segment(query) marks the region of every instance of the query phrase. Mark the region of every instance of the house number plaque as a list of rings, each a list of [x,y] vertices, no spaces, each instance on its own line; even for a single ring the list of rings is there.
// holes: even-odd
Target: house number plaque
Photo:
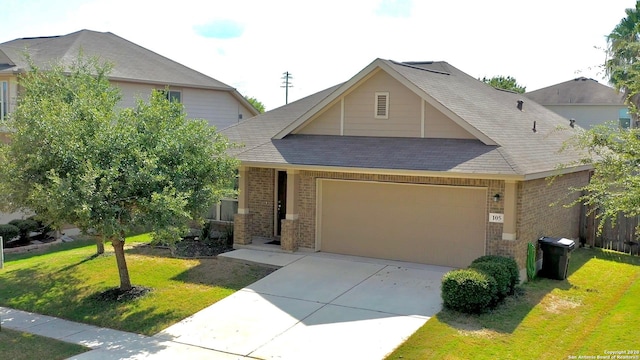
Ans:
[[[490,213],[489,216],[489,222],[496,223],[504,223],[504,214],[496,213]]]

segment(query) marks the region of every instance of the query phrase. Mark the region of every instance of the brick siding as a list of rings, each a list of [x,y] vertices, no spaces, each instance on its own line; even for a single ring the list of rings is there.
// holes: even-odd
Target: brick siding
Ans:
[[[300,171],[299,193],[297,199],[298,212],[299,217],[295,225],[295,234],[296,244],[292,247],[314,249],[316,233],[316,189],[317,179],[335,179],[437,185],[482,187],[487,189],[486,253],[490,254],[510,256],[515,258],[522,270],[526,265],[527,242],[533,242],[541,236],[560,236],[574,238],[578,237],[580,211],[579,207],[565,208],[561,205],[571,202],[576,196],[567,197],[569,187],[585,185],[588,180],[588,172],[569,174],[558,178],[550,184],[545,178],[518,183],[517,218],[516,240],[502,240],[503,226],[499,223],[488,222],[488,213],[504,213],[504,201],[494,202],[492,197],[497,193],[504,197],[505,187],[504,181],[498,180],[408,176],[312,171]],[[275,169],[250,168],[247,173],[249,177],[249,211],[253,215],[248,228],[252,236],[273,237]],[[550,206],[553,202],[561,200],[560,205]]]
[[[270,237],[274,236],[274,205],[275,197],[274,193],[275,183],[275,170],[262,168],[249,168],[247,172],[248,176],[248,201],[249,213],[252,214],[251,221],[249,228],[251,236]]]
[[[532,180],[521,183],[518,187],[519,198],[518,203],[517,237],[521,243],[518,252],[525,254],[524,260],[526,261],[526,247],[528,242],[537,243],[537,239],[543,236],[571,238],[577,240],[579,236],[580,216],[580,206],[564,207],[578,198],[579,194],[575,193],[571,194],[569,188],[574,187],[580,187],[586,185],[589,180],[589,171],[584,171],[561,176],[549,181],[545,179]]]

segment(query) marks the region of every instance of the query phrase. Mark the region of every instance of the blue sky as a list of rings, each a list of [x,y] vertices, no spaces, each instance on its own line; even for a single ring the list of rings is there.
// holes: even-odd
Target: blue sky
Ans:
[[[23,37],[62,35],[82,29],[111,32],[235,87],[243,94],[258,98],[270,109],[284,105],[284,89],[280,88],[282,72],[288,71],[295,77],[288,96],[291,101],[345,81],[378,57],[400,61],[444,60],[475,77],[502,75],[513,76],[530,91],[584,75],[606,83],[598,66],[604,62],[605,37],[624,15],[625,8],[634,6],[634,0],[610,0],[598,3],[573,0],[508,1],[504,0],[451,0],[443,1],[413,0],[325,0],[317,2],[286,0],[183,0],[179,2],[159,0],[0,0],[1,42]]]
[[[206,38],[217,39],[232,39],[241,37],[244,31],[244,26],[235,20],[229,19],[215,19],[204,24],[195,25],[194,28],[197,34]]]

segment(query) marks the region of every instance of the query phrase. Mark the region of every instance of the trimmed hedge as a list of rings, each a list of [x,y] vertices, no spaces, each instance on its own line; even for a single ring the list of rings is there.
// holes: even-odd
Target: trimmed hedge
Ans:
[[[450,271],[443,276],[442,283],[442,295],[444,306],[451,309],[467,313],[479,313],[485,311],[494,300],[497,292],[497,286],[496,281],[493,277],[482,271],[474,269],[461,269]]]
[[[3,244],[6,245],[8,241],[16,237],[20,234],[20,230],[17,226],[10,224],[4,224],[0,225],[0,236],[3,240]]]
[[[509,269],[507,267],[503,262],[493,261],[486,261],[484,262],[471,263],[470,268],[484,272],[495,279],[497,288],[493,303],[496,304],[510,293],[511,289]]]
[[[508,295],[514,293],[515,287],[519,282],[519,269],[514,259],[502,256],[492,255],[487,255],[474,260],[469,268],[450,271],[442,277],[442,297],[445,307],[454,310],[467,313],[481,313],[496,305]]]
[[[47,234],[53,230],[49,224],[45,224],[42,220],[36,217],[36,215],[34,215],[27,218],[25,219],[27,220],[31,220],[36,222],[37,224],[37,229],[33,231],[35,231],[39,232],[43,234]]]
[[[29,219],[16,219],[9,222],[10,225],[14,225],[18,228],[20,232],[20,236],[21,240],[25,241],[29,239],[29,233],[38,229],[39,225],[37,221]]]
[[[518,266],[516,262],[513,258],[503,256],[493,255],[485,255],[474,260],[471,266],[474,266],[475,264],[487,262],[493,262],[503,264],[506,268],[508,272],[509,276],[509,289],[508,294],[513,294],[516,286],[520,283],[519,274],[519,270]]]

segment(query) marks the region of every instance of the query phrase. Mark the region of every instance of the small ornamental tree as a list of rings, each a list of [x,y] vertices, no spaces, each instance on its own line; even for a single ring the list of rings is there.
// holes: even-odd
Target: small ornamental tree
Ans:
[[[21,94],[17,109],[5,125],[13,132],[11,143],[4,148],[0,166],[8,171],[0,179],[12,191],[10,200],[21,207],[31,209],[44,218],[55,220],[57,224],[72,223],[83,229],[93,229],[113,245],[120,279],[120,289],[124,291],[132,288],[124,252],[125,234],[140,226],[153,228],[157,234],[164,234],[165,240],[177,241],[192,220],[202,220],[201,215],[222,196],[232,192],[237,161],[227,156],[228,140],[203,121],[187,120],[181,103],[168,101],[161,91],[154,91],[148,101],[139,100],[135,108],[117,109],[121,93],[108,82],[110,67],[93,58],[79,57],[69,68],[57,64],[45,72],[33,65],[30,71],[20,77]]]

